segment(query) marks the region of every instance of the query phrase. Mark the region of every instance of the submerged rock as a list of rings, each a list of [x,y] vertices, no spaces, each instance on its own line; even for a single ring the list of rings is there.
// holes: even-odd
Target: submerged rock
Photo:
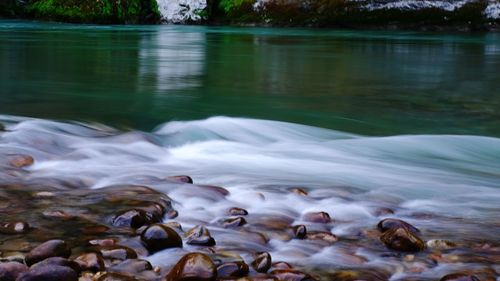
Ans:
[[[312,281],[317,280],[308,274],[300,271],[289,269],[279,269],[271,272],[269,273],[272,275],[276,277],[280,280],[287,281]]]
[[[35,264],[30,267],[30,270],[33,270],[35,268],[45,266],[50,266],[54,265],[68,267],[72,269],[76,272],[80,272],[80,268],[79,264],[74,261],[59,257],[51,257],[39,262]]]
[[[72,269],[68,267],[57,265],[45,265],[43,266],[38,266],[33,268],[19,276],[16,281],[78,281],[78,276],[76,272]]]
[[[305,221],[316,223],[322,223],[324,224],[329,223],[331,222],[331,218],[329,214],[325,212],[312,212],[304,214],[303,219]]]
[[[404,228],[413,233],[414,234],[416,234],[420,232],[420,230],[412,225],[402,220],[390,218],[386,219],[384,219],[379,222],[377,226],[379,230],[383,232],[387,230],[400,228]]]
[[[299,239],[305,239],[307,235],[307,230],[306,226],[302,225],[296,225],[298,226],[293,226],[292,229],[294,237],[294,238]]]
[[[9,157],[9,162],[11,165],[17,168],[21,168],[32,165],[34,163],[34,159],[32,156],[26,155],[17,155]]]
[[[417,236],[407,228],[402,227],[400,228],[390,229],[386,231],[381,235],[380,239],[387,247],[391,249],[400,251],[413,252],[420,251],[425,249],[425,245],[423,241]]]
[[[184,175],[181,175],[177,176],[171,176],[167,178],[170,180],[171,180],[183,183],[193,184],[193,180],[190,176]]]
[[[33,249],[26,255],[25,260],[27,265],[32,265],[38,262],[51,257],[58,257],[67,258],[71,255],[71,250],[64,240],[51,240],[41,244]]]
[[[101,254],[102,257],[106,259],[124,260],[129,259],[133,259],[137,258],[137,253],[132,249],[128,247],[119,245],[114,245],[112,246],[102,246],[95,249],[94,250]]]
[[[166,281],[195,281],[193,280],[202,281],[215,281],[217,278],[217,271],[215,266],[212,260],[207,255],[200,253],[189,253],[181,258],[171,270],[166,277]]]
[[[213,237],[212,238],[209,231],[205,226],[199,225],[198,225],[187,231],[186,235],[187,239],[187,244],[203,246],[214,246],[216,243]]]
[[[20,275],[28,270],[27,266],[21,263],[17,262],[6,262],[4,263],[0,263],[0,280],[3,281],[15,281],[19,275]]]
[[[83,271],[89,271],[96,272],[104,270],[105,266],[104,264],[104,260],[101,254],[97,253],[86,253],[79,255],[74,261],[78,264],[82,272]]]
[[[152,253],[168,248],[178,247],[182,247],[182,240],[175,230],[167,226],[160,224],[155,224],[146,228],[141,235],[141,239],[144,244],[148,250]]]
[[[245,225],[248,222],[242,217],[235,217],[237,218],[233,218],[225,219],[222,224],[224,228],[233,228]]]
[[[249,268],[247,264],[245,262],[241,261],[232,261],[234,262],[229,262],[223,263],[217,266],[217,274],[218,278],[238,277],[242,277],[246,276],[249,272]]]
[[[251,265],[256,271],[262,273],[266,273],[270,268],[272,264],[272,259],[270,254],[266,252],[260,252],[255,255],[255,258]]]
[[[440,279],[440,281],[480,281],[480,279],[473,275],[469,275],[460,273],[453,273],[455,274],[450,274],[445,276]]]
[[[244,216],[248,215],[248,211],[242,208],[236,207],[231,207],[227,212],[228,215],[233,216]]]
[[[133,209],[134,210],[130,210],[124,211],[116,216],[111,223],[115,226],[120,227],[127,227],[138,228],[144,225],[149,224],[152,222],[152,217],[148,215],[145,211]]]
[[[426,242],[426,245],[427,247],[432,249],[443,250],[455,248],[457,245],[454,243],[450,241],[441,239],[434,239]]]

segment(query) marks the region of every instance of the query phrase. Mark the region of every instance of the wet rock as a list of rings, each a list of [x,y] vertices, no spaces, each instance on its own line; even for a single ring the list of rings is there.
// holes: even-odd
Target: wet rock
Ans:
[[[284,270],[275,270],[271,272],[270,273],[270,274],[275,276],[276,277],[280,280],[285,281],[312,281],[317,280],[308,274],[300,271],[287,269],[282,269]]]
[[[76,272],[72,269],[68,267],[57,265],[46,265],[44,266],[38,266],[29,270],[29,271],[24,273],[18,277],[16,281],[78,281],[78,276]]]
[[[389,208],[380,208],[376,210],[375,213],[376,216],[382,216],[394,214],[394,210],[393,210]]]
[[[329,214],[325,212],[312,212],[304,214],[303,219],[305,221],[316,223],[322,223],[324,224],[329,223],[331,222],[331,218]]]
[[[308,196],[308,192],[305,190],[301,188],[292,188],[291,191],[296,194],[302,196]]]
[[[290,264],[286,262],[281,261],[279,262],[272,263],[271,270],[284,269],[291,269],[293,268]]]
[[[191,177],[186,175],[180,175],[176,176],[171,176],[167,178],[170,180],[171,180],[183,183],[193,184],[193,181]]]
[[[101,254],[95,253],[86,253],[79,255],[74,261],[78,264],[82,272],[83,271],[89,271],[96,272],[104,270],[105,266],[104,264],[104,260]]]
[[[168,274],[165,281],[215,281],[217,277],[217,271],[214,264],[210,258],[206,255],[201,253],[189,253],[181,258]]]
[[[15,155],[8,158],[10,158],[9,161],[10,165],[11,165],[17,168],[21,168],[32,165],[34,162],[34,158],[28,155]]]
[[[231,207],[227,212],[228,215],[233,216],[244,216],[248,215],[248,211],[242,208],[236,207]]]
[[[30,228],[28,223],[20,221],[16,222],[9,222],[1,224],[0,225],[0,233],[3,234],[23,234],[28,232]]]
[[[245,262],[241,261],[236,261],[234,262],[229,262],[221,264],[217,267],[217,274],[218,278],[237,277],[243,277],[249,274],[249,268],[248,266]]]
[[[213,237],[212,238],[209,231],[205,226],[199,225],[191,229],[186,233],[187,240],[187,244],[193,245],[206,246],[214,246],[216,243]]]
[[[121,273],[127,274],[133,276],[135,276],[145,271],[152,271],[153,269],[152,265],[147,261],[146,260],[138,259],[130,259],[122,262],[116,265],[109,269],[111,271],[115,271]]]
[[[306,234],[306,239],[321,242],[323,242],[327,244],[332,244],[338,241],[338,237],[335,235],[329,232],[315,231],[311,231]]]
[[[174,219],[174,218],[178,217],[179,214],[178,211],[174,210],[170,210],[172,211],[167,212],[166,216],[170,219]]]
[[[257,253],[254,260],[251,264],[252,267],[258,272],[262,273],[266,273],[270,268],[272,263],[272,259],[270,254],[266,252],[260,252],[258,253]]]
[[[298,226],[293,226],[292,229],[294,237],[294,238],[299,239],[305,239],[307,235],[307,231],[306,226],[302,225],[296,225]]]
[[[96,239],[95,240],[91,240],[87,243],[90,245],[95,246],[112,246],[116,244],[116,240],[114,239]]]
[[[0,280],[3,281],[15,281],[19,275],[20,275],[28,270],[27,266],[21,263],[15,262],[6,262],[4,263],[0,263]]]
[[[434,239],[426,242],[426,245],[427,247],[432,249],[443,250],[455,248],[457,245],[451,241],[439,239]]]
[[[136,229],[144,225],[152,223],[152,218],[145,211],[137,209],[132,209],[134,210],[128,210],[123,212],[119,214],[115,217],[113,218],[112,223],[114,226],[121,227],[129,227],[136,228]]]
[[[79,264],[74,261],[59,257],[51,257],[39,262],[35,264],[30,267],[30,271],[38,267],[48,266],[52,266],[54,265],[68,267],[72,269],[76,272],[80,272],[80,268]]]
[[[128,247],[119,245],[115,245],[113,246],[104,246],[96,248],[96,252],[100,253],[103,258],[106,259],[113,259],[120,260],[133,259],[137,258],[137,253],[132,249]]]
[[[404,228],[413,233],[413,234],[417,234],[421,231],[412,225],[402,220],[389,218],[380,221],[377,226],[380,231],[384,232],[391,229]]]
[[[399,228],[386,230],[381,236],[380,239],[388,248],[399,251],[415,252],[425,249],[425,245],[423,241],[417,236],[412,232],[406,228],[403,227]]]
[[[480,279],[473,275],[469,275],[460,273],[453,273],[455,274],[450,274],[445,276],[440,279],[440,281],[480,281]]]
[[[141,239],[144,244],[149,251],[153,253],[167,248],[182,247],[182,240],[175,230],[167,226],[160,224],[155,224],[146,228],[141,235]]]
[[[65,241],[61,240],[50,240],[41,244],[33,249],[26,255],[25,260],[27,265],[32,265],[38,262],[51,257],[60,257],[67,258],[71,255],[71,250]]]
[[[131,276],[123,274],[117,273],[111,273],[107,272],[109,273],[105,273],[97,277],[96,281],[137,281],[137,279]]]
[[[245,225],[248,222],[242,217],[235,217],[237,218],[233,218],[225,219],[222,224],[224,228],[234,228]]]

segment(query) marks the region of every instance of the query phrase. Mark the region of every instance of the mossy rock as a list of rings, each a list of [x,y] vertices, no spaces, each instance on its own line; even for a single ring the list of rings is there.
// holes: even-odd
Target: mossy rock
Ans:
[[[155,0],[32,0],[26,7],[27,14],[34,18],[49,20],[80,23],[101,23],[105,24],[118,23],[128,23],[132,24],[143,23],[156,23],[160,21],[160,16],[157,5]]]

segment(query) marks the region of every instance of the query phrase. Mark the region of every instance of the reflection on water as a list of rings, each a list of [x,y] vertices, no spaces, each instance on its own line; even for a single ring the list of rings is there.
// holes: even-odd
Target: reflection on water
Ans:
[[[240,116],[289,121],[365,134],[386,135],[409,133],[428,133],[500,135],[499,57],[500,36],[496,34],[463,34],[459,35],[395,32],[331,31],[325,30],[234,28],[178,26],[81,26],[10,21],[1,21],[0,26],[0,68],[3,74],[0,78],[0,113],[50,118],[94,121],[120,126],[149,129],[160,123],[171,120],[199,119],[217,115]]]

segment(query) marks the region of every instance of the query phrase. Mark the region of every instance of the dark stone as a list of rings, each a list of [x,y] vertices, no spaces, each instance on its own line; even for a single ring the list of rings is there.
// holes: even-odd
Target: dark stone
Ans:
[[[182,240],[175,230],[167,226],[160,224],[155,224],[146,228],[141,235],[141,239],[144,244],[148,250],[152,253],[168,248],[178,247],[182,247]]]
[[[252,267],[258,272],[262,273],[266,273],[270,268],[272,263],[272,259],[270,254],[266,252],[260,252],[258,253],[257,253],[254,260],[251,264]]]
[[[235,277],[243,277],[249,274],[249,268],[248,266],[245,262],[241,261],[235,261],[233,262],[229,262],[220,264],[217,268],[217,274],[218,278]]]
[[[193,184],[193,181],[191,177],[186,175],[180,175],[176,176],[171,176],[167,178],[170,180],[177,181],[183,183]]]
[[[450,274],[445,276],[440,279],[440,281],[480,281],[480,279],[473,275],[469,275],[460,273],[453,273],[455,274]]]
[[[217,278],[217,271],[214,264],[211,259],[207,255],[200,253],[189,253],[181,258],[171,270],[167,276],[165,281],[215,281]]]
[[[113,219],[112,223],[114,226],[121,227],[127,227],[138,228],[144,225],[148,224],[152,222],[152,219],[145,210],[134,209],[132,210],[128,210],[123,212],[119,214]]]
[[[80,268],[79,264],[74,261],[69,260],[61,257],[51,257],[37,263],[31,266],[30,269],[31,270],[38,267],[55,265],[68,267],[72,269],[76,272],[80,272]]]
[[[74,260],[79,266],[82,272],[83,271],[89,271],[96,272],[104,270],[105,268],[104,260],[101,254],[97,253],[84,253],[79,256]]]
[[[100,253],[104,259],[113,259],[120,260],[133,259],[137,258],[137,253],[132,249],[128,247],[119,245],[116,245],[112,246],[103,246],[96,248],[96,252]]]
[[[25,260],[27,265],[32,265],[38,262],[51,257],[60,257],[67,258],[71,255],[71,250],[65,241],[61,240],[50,240],[43,243],[33,249],[26,255]]]
[[[292,229],[294,237],[294,238],[299,239],[305,239],[307,234],[307,231],[306,226],[302,225],[296,225],[298,226],[293,226]]]
[[[109,269],[111,271],[115,271],[121,273],[129,274],[134,276],[142,272],[146,271],[153,270],[153,268],[149,261],[144,260],[140,259],[130,259],[122,262],[116,265]]]
[[[377,226],[380,231],[384,232],[390,229],[404,228],[413,233],[413,234],[417,234],[421,231],[412,225],[402,220],[389,218],[380,221]]]
[[[248,222],[242,217],[235,217],[237,218],[233,218],[225,219],[222,224],[224,228],[233,228],[245,225]]]
[[[242,208],[236,207],[232,207],[227,211],[228,215],[235,216],[243,216],[248,215],[248,211]]]
[[[289,281],[312,281],[317,280],[308,274],[300,271],[288,269],[281,269],[270,272],[270,274],[275,276],[276,277],[280,280]]]
[[[303,219],[306,221],[316,223],[323,223],[323,224],[332,222],[331,221],[331,218],[329,214],[325,212],[312,212],[304,214]]]
[[[78,281],[78,276],[76,272],[72,269],[68,267],[57,265],[45,265],[43,266],[38,266],[33,268],[19,276],[16,281]]]
[[[198,225],[191,229],[186,233],[187,240],[187,244],[193,245],[206,246],[214,246],[216,243],[213,237],[211,237],[210,233],[206,227],[201,225]]]
[[[308,192],[302,188],[292,188],[291,191],[296,194],[302,196],[308,196]]]
[[[126,275],[118,273],[110,273],[108,272],[98,277],[96,281],[137,281],[137,279],[131,276]]]
[[[30,228],[28,224],[28,223],[20,221],[16,222],[9,222],[1,224],[0,225],[0,233],[3,234],[23,234],[28,232]]]
[[[28,268],[26,265],[16,262],[6,262],[4,263],[0,263],[0,280],[3,281],[15,281],[19,275],[20,275],[28,270]]]
[[[425,249],[425,245],[423,241],[409,230],[406,228],[402,227],[395,229],[390,229],[386,231],[381,235],[380,239],[388,248],[399,251],[415,252]]]

